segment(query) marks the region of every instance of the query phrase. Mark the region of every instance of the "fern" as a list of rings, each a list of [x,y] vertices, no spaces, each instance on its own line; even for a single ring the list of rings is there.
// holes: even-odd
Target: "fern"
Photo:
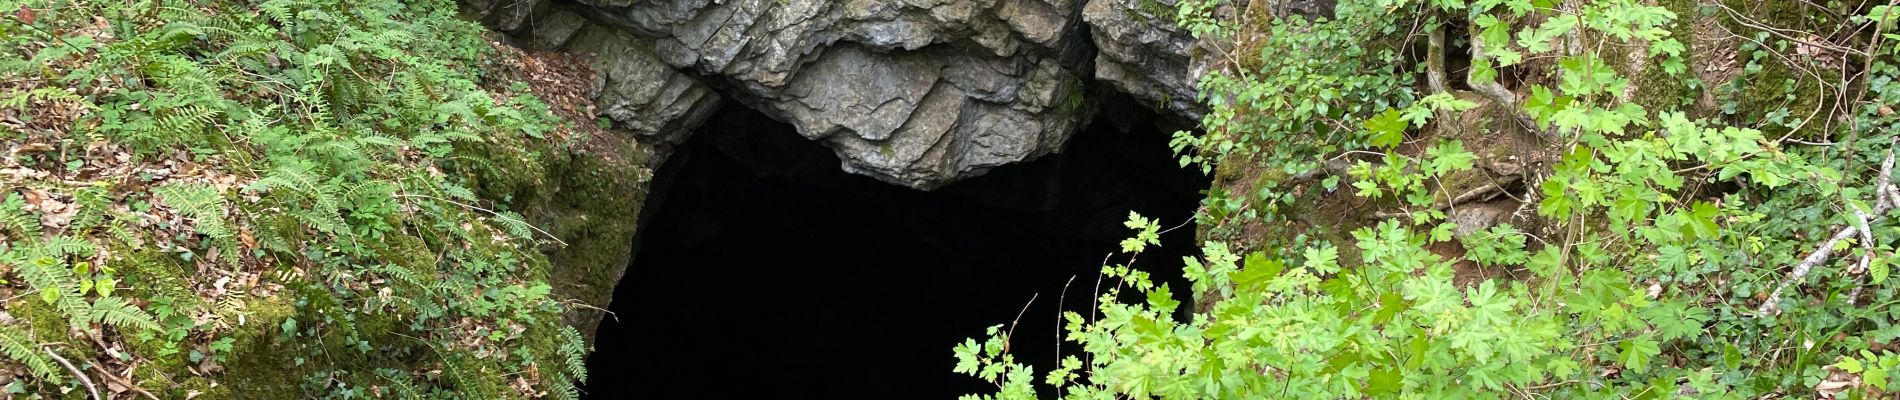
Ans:
[[[219,190],[206,185],[174,183],[158,187],[153,191],[164,203],[173,207],[178,213],[191,219],[195,231],[212,239],[211,243],[219,248],[225,262],[236,262],[239,255],[236,231],[223,217],[224,209],[224,201]]]
[[[76,330],[84,330],[90,318],[90,306],[83,300],[77,276],[62,263],[53,257],[46,255],[36,248],[30,248],[25,251],[27,261],[16,264],[16,273],[20,274],[32,288],[38,291],[41,300],[51,305],[66,317],[70,326]]]
[[[96,253],[97,249],[95,245],[86,241],[66,236],[57,236],[48,239],[39,245],[38,252],[46,256],[58,258],[73,256],[84,258],[90,257]]]
[[[5,200],[0,202],[0,229],[5,229],[19,236],[16,237],[26,240],[37,240],[41,234],[41,227],[38,217],[24,210],[25,206],[24,198],[16,193],[9,193]]]
[[[144,311],[129,303],[121,297],[104,297],[93,302],[90,313],[90,321],[123,328],[135,328],[141,330],[156,330],[161,329],[156,320]]]
[[[44,380],[59,384],[59,371],[55,366],[53,360],[42,353],[38,344],[26,333],[13,326],[5,325],[0,325],[0,355],[25,365],[29,374]]]
[[[68,227],[72,231],[83,232],[99,226],[103,223],[111,202],[107,197],[108,191],[100,187],[87,187],[74,193],[75,206],[80,208]]]
[[[573,326],[562,326],[561,333],[564,340],[559,350],[564,362],[567,372],[577,380],[583,383],[587,381],[587,372],[584,362],[584,357],[586,353],[585,341],[578,331]]]
[[[534,238],[534,228],[529,224],[518,214],[510,211],[506,211],[497,214],[492,220],[497,222],[501,227],[513,237],[526,241],[532,241]]]
[[[341,213],[341,204],[338,193],[343,191],[332,183],[318,180],[302,163],[288,162],[270,170],[266,175],[248,187],[247,190],[269,192],[284,191],[289,193],[289,198],[284,200],[301,206],[287,213],[297,218],[306,225],[327,233],[347,233],[349,228]]]
[[[222,213],[222,199],[216,189],[203,185],[179,183],[173,183],[154,188],[154,193],[165,203],[187,217],[195,219],[209,219]]]
[[[578,388],[570,381],[564,380],[557,380],[551,384],[550,393],[555,399],[564,400],[578,400],[580,396]]]
[[[389,389],[390,393],[386,393],[383,397],[387,398],[404,399],[413,399],[422,397],[422,392],[413,383],[410,377],[400,370],[387,368],[376,369],[375,374],[390,384]]]

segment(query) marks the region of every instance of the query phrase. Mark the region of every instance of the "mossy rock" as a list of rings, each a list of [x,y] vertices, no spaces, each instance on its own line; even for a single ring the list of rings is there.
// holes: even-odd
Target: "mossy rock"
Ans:
[[[567,244],[546,252],[551,267],[549,281],[557,296],[580,302],[592,307],[570,307],[564,319],[567,324],[576,327],[590,343],[596,327],[611,299],[614,288],[631,260],[638,220],[647,196],[646,150],[630,140],[598,137],[592,145],[572,151],[564,164],[550,170],[550,181],[559,183],[526,208],[531,219]]]

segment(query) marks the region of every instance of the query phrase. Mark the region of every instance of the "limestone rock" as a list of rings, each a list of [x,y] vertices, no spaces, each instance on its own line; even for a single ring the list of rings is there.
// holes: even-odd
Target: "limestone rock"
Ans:
[[[683,139],[725,96],[794,126],[802,136],[825,143],[839,155],[845,170],[916,188],[929,189],[1003,165],[1057,151],[1097,107],[1085,94],[1084,79],[1095,78],[1165,114],[1196,120],[1206,109],[1195,100],[1195,80],[1206,66],[1196,58],[1199,42],[1173,23],[1173,0],[586,0],[465,0],[490,26],[519,34],[538,46],[597,53],[602,77],[601,113],[639,133],[673,143]]]
[[[536,45],[600,53],[604,79],[600,102],[603,114],[641,133],[676,142],[724,95],[794,126],[802,136],[828,144],[840,157],[846,170],[914,188],[929,189],[1003,165],[1057,151],[1094,108],[1082,96],[1091,44],[1081,33],[1081,0],[731,0],[667,0],[663,1],[579,0],[575,2],[466,0],[488,25],[525,36]]]
[[[1202,43],[1174,23],[1175,0],[1089,0],[1083,12],[1083,19],[1091,27],[1091,38],[1098,49],[1095,60],[1095,77],[1155,108],[1196,121],[1208,109],[1197,100],[1196,80],[1208,69],[1207,59],[1195,55],[1208,53],[1197,48]]]

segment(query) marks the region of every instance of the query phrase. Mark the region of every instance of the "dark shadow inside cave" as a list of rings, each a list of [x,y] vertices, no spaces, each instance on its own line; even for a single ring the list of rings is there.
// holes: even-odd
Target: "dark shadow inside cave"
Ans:
[[[710,119],[658,172],[634,259],[617,288],[609,317],[601,324],[585,390],[593,398],[947,398],[986,390],[987,383],[953,372],[952,346],[1023,314],[1011,344],[1011,353],[1037,367],[1038,379],[1058,359],[1059,309],[1088,313],[1102,262],[1130,232],[1122,223],[1131,209],[1175,227],[1191,218],[1209,181],[1196,170],[1180,168],[1166,145],[1168,134],[1154,129],[1119,129],[1100,119],[1074,137],[1064,151],[925,193],[842,172],[833,151],[797,135],[791,127],[731,104]],[[1186,302],[1179,257],[1194,253],[1192,225],[1164,234],[1162,247],[1143,254],[1136,266],[1171,284]],[[1062,355],[1080,351],[1071,343],[1061,344]]]

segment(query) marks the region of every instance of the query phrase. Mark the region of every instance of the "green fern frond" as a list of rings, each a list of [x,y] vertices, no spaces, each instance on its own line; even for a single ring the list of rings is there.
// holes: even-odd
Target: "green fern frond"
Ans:
[[[80,209],[68,226],[71,231],[83,232],[99,226],[103,223],[111,204],[111,200],[107,198],[108,191],[100,187],[87,187],[74,193],[75,200],[74,205]]]
[[[576,380],[584,383],[588,380],[584,360],[586,353],[585,341],[578,331],[573,327],[564,325],[561,330],[562,342],[559,352],[563,359],[566,372]]]
[[[400,370],[388,368],[383,368],[375,370],[375,374],[389,383],[390,394],[389,398],[404,399],[412,399],[421,398],[421,390],[415,386],[411,378]]]
[[[161,329],[156,320],[144,311],[120,297],[106,297],[95,300],[91,308],[90,321],[123,328],[135,328],[139,330],[156,330]]]
[[[0,325],[0,355],[25,365],[30,374],[41,379],[59,384],[60,371],[56,369],[53,360],[42,353],[41,347],[25,332],[13,326]]]
[[[90,257],[96,253],[98,247],[87,241],[67,236],[55,236],[43,242],[36,248],[37,252],[49,257],[60,258],[71,256],[83,258]]]
[[[70,326],[77,330],[84,330],[90,318],[90,306],[83,300],[77,276],[55,257],[45,255],[38,249],[32,249],[27,253],[36,255],[16,266],[16,272],[24,278],[31,287],[38,291],[41,300],[51,305],[67,317]]]
[[[558,380],[551,384],[550,394],[560,400],[577,400],[580,398],[578,389],[571,381],[565,380]]]
[[[418,287],[424,287],[425,283],[412,271],[408,268],[393,264],[374,264],[365,269],[370,272],[381,274],[398,282],[408,285]]]
[[[153,191],[161,201],[188,217],[196,219],[205,219],[219,217],[223,211],[223,200],[218,190],[207,185],[180,183],[170,183],[154,189]]]
[[[532,241],[535,236],[533,227],[524,220],[522,216],[511,211],[506,211],[498,214],[493,220],[512,236],[521,240]]]
[[[16,235],[15,237],[27,240],[37,240],[41,234],[41,227],[38,217],[25,210],[24,198],[16,193],[9,193],[4,201],[0,201],[0,229],[5,229]]]
[[[272,21],[282,25],[287,28],[294,27],[296,23],[292,16],[293,12],[290,7],[296,3],[286,0],[273,0],[266,1],[258,5],[259,10],[269,17]]]

